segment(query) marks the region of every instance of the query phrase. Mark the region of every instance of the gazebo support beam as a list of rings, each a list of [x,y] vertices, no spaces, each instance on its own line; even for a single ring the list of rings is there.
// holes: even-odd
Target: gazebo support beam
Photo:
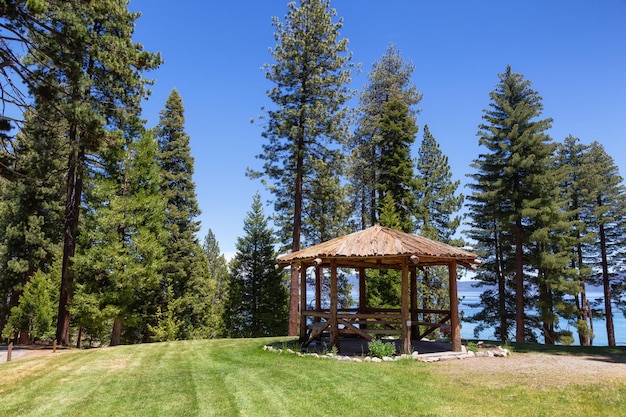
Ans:
[[[339,333],[337,312],[338,308],[338,299],[337,276],[337,262],[335,258],[331,259],[330,290],[330,348],[336,347],[340,350],[339,341]]]
[[[448,266],[449,270],[449,281],[450,303],[450,312],[451,316],[450,320],[451,326],[451,337],[452,351],[457,352],[462,352],[462,346],[460,332],[459,312],[457,282],[457,265],[456,261],[452,261]]]
[[[305,311],[307,308],[306,302],[307,298],[307,294],[306,275],[307,269],[303,264],[300,267],[300,322],[299,340],[301,344],[307,340],[307,327]]]
[[[321,300],[322,288],[322,278],[323,268],[320,266],[316,266],[315,271],[315,311],[320,312],[322,308]]]
[[[415,324],[418,320],[417,311],[417,276],[416,267],[414,266],[410,268],[410,313],[412,325],[411,328],[411,335],[419,335],[419,327]]]
[[[407,258],[404,258],[402,264],[401,293],[401,305],[402,327],[402,354],[411,354],[410,318],[411,320],[409,305],[409,274]]]

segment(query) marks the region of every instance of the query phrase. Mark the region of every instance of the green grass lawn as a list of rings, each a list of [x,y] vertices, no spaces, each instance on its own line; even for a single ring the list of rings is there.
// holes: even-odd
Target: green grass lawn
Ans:
[[[435,365],[409,361],[376,364],[331,361],[263,351],[262,346],[273,339],[256,339],[170,342],[66,352],[22,359],[0,365],[0,416],[312,416],[569,416],[626,416],[626,379],[616,383],[593,386],[586,384],[535,388],[513,383],[515,375],[497,376],[503,381],[474,381],[470,378],[452,379]],[[488,359],[502,362],[506,366],[506,358]]]

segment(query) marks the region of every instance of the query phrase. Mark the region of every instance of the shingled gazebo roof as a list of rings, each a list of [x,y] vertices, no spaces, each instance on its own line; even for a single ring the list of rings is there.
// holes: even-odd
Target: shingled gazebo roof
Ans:
[[[357,268],[361,267],[370,268],[402,269],[402,258],[410,257],[416,263],[423,266],[446,265],[453,261],[469,268],[473,268],[481,263],[477,255],[465,250],[419,236],[384,227],[377,224],[366,229],[341,237],[336,238],[296,252],[280,255],[277,260],[279,266],[283,267],[298,262],[305,266],[318,265],[321,261],[325,264],[334,258],[338,267]]]

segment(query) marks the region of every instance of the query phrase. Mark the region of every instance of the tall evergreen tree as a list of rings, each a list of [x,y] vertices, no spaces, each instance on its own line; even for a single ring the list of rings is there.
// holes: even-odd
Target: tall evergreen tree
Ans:
[[[113,126],[115,131],[121,127],[122,120],[133,114],[139,114],[141,100],[145,97],[145,81],[140,72],[156,67],[160,62],[158,55],[145,52],[142,46],[132,41],[134,23],[140,14],[130,12],[127,7],[128,1],[106,0],[95,2],[71,1],[50,3],[41,18],[46,30],[29,30],[26,36],[35,47],[29,50],[37,67],[32,72],[38,87],[34,93],[35,97],[54,97],[54,103],[66,125],[66,135],[69,142],[69,152],[65,173],[65,211],[63,223],[63,257],[57,325],[57,341],[63,345],[69,342],[70,319],[69,306],[71,302],[73,278],[71,265],[76,249],[76,242],[83,191],[83,185],[89,164],[89,156],[96,153],[101,144],[109,140],[108,129]],[[47,84],[37,81],[54,79],[55,83]]]
[[[223,319],[225,304],[227,297],[227,289],[230,278],[228,263],[224,255],[221,251],[217,240],[211,229],[209,229],[204,239],[202,247],[205,255],[207,268],[208,280],[204,285],[206,288],[206,299],[210,304],[210,319],[207,326],[210,332],[208,337],[218,337],[224,335],[224,326]],[[204,298],[201,302],[205,303]]]
[[[581,144],[579,139],[569,135],[558,147],[556,155],[556,163],[559,168],[565,170],[563,179],[559,187],[566,204],[565,212],[573,224],[570,233],[574,240],[570,268],[570,275],[580,284],[575,296],[576,308],[574,324],[578,332],[580,346],[588,346],[593,344],[593,328],[591,304],[587,297],[587,286],[591,277],[592,267],[586,263],[585,248],[597,241],[597,235],[586,225],[593,222],[588,216],[593,210],[594,203],[587,185],[588,181],[586,177],[595,170],[593,166],[587,166],[585,156],[588,150],[588,146]]]
[[[494,329],[494,337],[504,342],[511,339],[511,331],[515,323],[514,275],[515,259],[510,250],[510,233],[503,225],[503,220],[498,216],[501,211],[500,205],[505,203],[498,201],[498,194],[490,189],[492,182],[484,180],[480,183],[470,185],[473,191],[468,208],[471,215],[470,229],[464,232],[474,243],[474,250],[484,262],[476,272],[475,278],[478,287],[490,286],[480,296],[480,302],[469,307],[481,309],[475,314],[464,319],[477,324],[474,331],[476,336],[485,329]]]
[[[500,211],[493,214],[498,217],[498,224],[510,232],[511,241],[506,242],[514,248],[515,258],[515,270],[516,340],[521,341],[527,336],[526,328],[525,309],[527,302],[525,295],[525,266],[528,266],[525,251],[536,220],[543,214],[544,203],[551,199],[546,194],[544,178],[552,166],[551,161],[554,145],[544,132],[551,126],[551,119],[538,119],[541,115],[543,108],[539,94],[531,88],[529,80],[524,80],[521,74],[513,73],[509,65],[503,74],[499,75],[500,80],[495,90],[490,93],[490,109],[484,110],[483,121],[479,126],[479,144],[486,149],[487,154],[481,154],[474,165],[480,171],[474,178],[480,183],[491,181],[487,184],[481,185],[481,189],[490,188],[490,194],[498,197],[490,202]]]
[[[193,297],[193,290],[203,279],[207,279],[203,272],[203,252],[197,237],[200,227],[199,222],[194,219],[200,214],[196,197],[195,186],[193,179],[194,163],[189,144],[190,139],[185,130],[184,107],[179,92],[175,88],[167,98],[165,109],[161,111],[159,122],[155,130],[160,152],[158,158],[163,178],[161,188],[161,193],[166,202],[164,227],[168,235],[166,254],[168,261],[164,268],[162,285],[166,294],[171,294],[171,306],[176,306],[175,316],[184,323],[182,338],[186,338],[206,325],[187,295]]]
[[[462,207],[464,196],[456,193],[461,181],[452,181],[452,174],[447,156],[443,154],[436,140],[430,132],[427,124],[424,128],[423,139],[418,152],[418,156],[416,161],[418,185],[416,217],[418,228],[422,236],[449,244],[455,244],[454,238],[461,221],[461,216],[457,214]]]
[[[401,272],[396,270],[378,269],[366,269],[368,300],[368,307],[389,308],[399,308],[401,297]],[[388,192],[382,199],[379,217],[380,225],[389,228],[397,230],[402,230],[402,219],[397,210],[397,205],[394,199],[392,192]]]
[[[13,146],[13,150],[16,160],[11,169],[20,174],[0,188],[1,198],[4,207],[0,212],[0,227],[4,232],[1,239],[3,249],[0,252],[0,331],[4,326],[9,310],[16,306],[23,289],[34,273],[38,271],[45,273],[49,272],[55,259],[60,253],[63,189],[58,180],[63,174],[63,166],[66,159],[66,148],[61,127],[51,119],[48,123],[41,123],[49,109],[46,103],[38,103],[32,112],[28,113],[22,131],[18,134]],[[28,343],[28,339],[22,339],[21,343]],[[22,332],[22,336],[27,336],[27,332]],[[36,118],[34,112],[40,114]]]
[[[463,202],[463,195],[457,195],[457,191],[460,181],[452,181],[452,175],[447,157],[442,153],[437,142],[425,124],[423,136],[416,161],[417,173],[417,206],[415,210],[415,215],[420,235],[438,241],[448,244],[461,244],[459,240],[453,238],[460,224],[461,218],[458,214]],[[449,275],[446,267],[433,267],[425,269],[422,273],[418,288],[424,309],[449,309]]]
[[[351,156],[350,161],[349,176],[353,191],[352,199],[361,229],[376,224],[382,203],[378,202],[386,195],[385,190],[379,187],[379,177],[382,170],[382,136],[380,135],[381,121],[384,113],[383,109],[391,99],[399,100],[408,110],[408,114],[403,114],[405,126],[414,134],[418,131],[416,127],[406,125],[409,118],[416,120],[418,111],[415,107],[421,100],[422,96],[411,81],[414,68],[413,64],[405,61],[402,55],[391,43],[382,58],[373,64],[372,69],[368,76],[368,83],[360,95],[357,128],[348,145]],[[405,193],[396,195],[394,191],[394,200],[400,200]],[[398,109],[398,102],[394,106]],[[403,161],[403,165],[408,162]]]
[[[253,197],[251,210],[244,221],[244,229],[245,235],[237,240],[237,252],[230,265],[231,277],[228,293],[228,301],[225,318],[227,334],[232,337],[254,337],[284,335],[287,330],[288,294],[283,282],[283,273],[274,267],[276,254],[274,248],[275,239],[272,231],[268,226],[268,221],[263,212],[259,193]]]
[[[164,215],[164,202],[160,194],[161,177],[156,159],[158,151],[157,144],[151,133],[144,133],[142,137],[125,145],[123,151],[117,143],[100,152],[106,156],[102,159],[103,169],[93,177],[93,188],[90,187],[86,202],[89,209],[86,216],[87,228],[81,233],[80,250],[75,259],[75,268],[84,292],[97,295],[101,309],[111,312],[112,327],[110,345],[131,342],[148,341],[149,331],[148,325],[155,325],[159,298],[161,269],[164,263],[165,234],[163,229]],[[117,140],[126,141],[121,135]]]
[[[416,201],[415,197],[417,184],[414,174],[413,160],[410,155],[411,147],[415,140],[415,135],[418,129],[407,105],[398,98],[393,97],[382,106],[382,112],[377,126],[379,137],[379,147],[380,154],[378,164],[379,170],[376,188],[380,195],[391,194],[396,205],[396,211],[400,217],[400,227],[403,232],[413,232],[415,228],[413,217],[416,206]]]
[[[275,85],[267,94],[275,107],[268,111],[266,128],[262,136],[268,140],[263,146],[263,151],[258,157],[265,162],[261,172],[248,172],[253,177],[263,176],[272,183],[269,188],[274,195],[274,205],[281,241],[293,251],[300,250],[303,239],[302,234],[303,214],[319,196],[305,194],[305,183],[320,177],[320,173],[314,170],[321,165],[314,161],[322,161],[335,167],[330,172],[341,172],[338,166],[339,147],[347,135],[347,109],[345,105],[351,94],[346,85],[351,81],[349,64],[351,57],[347,52],[347,39],[339,39],[342,20],[335,22],[336,11],[329,6],[329,0],[302,0],[299,5],[294,2],[288,4],[288,12],[283,23],[274,17],[275,38],[278,43],[271,51],[274,63],[265,67],[267,79]],[[290,310],[289,335],[297,335],[298,305],[298,273],[293,269],[290,285]]]
[[[303,243],[307,246],[312,246],[349,233],[354,230],[350,220],[351,214],[347,187],[342,184],[342,179],[336,171],[337,166],[330,165],[321,159],[311,162],[317,165],[314,169],[320,175],[304,184],[304,194],[317,197],[310,201],[305,212],[302,226],[303,234]],[[338,298],[338,304],[347,308],[353,305],[353,299],[351,294],[353,285],[349,280],[349,272],[340,270],[337,276]],[[321,282],[322,300],[330,300],[330,279],[329,272],[325,271]],[[308,285],[315,285],[315,275],[311,273],[307,278]]]
[[[13,154],[5,151],[13,148],[13,144],[15,137],[11,132],[14,127],[20,125],[22,121],[10,116],[8,109],[27,111],[31,104],[28,100],[28,90],[34,88],[38,83],[30,70],[30,66],[28,62],[22,59],[23,52],[37,48],[26,35],[27,31],[42,31],[45,26],[40,18],[42,13],[47,7],[48,0],[0,0],[0,60],[2,64],[0,68],[0,110],[0,176],[7,178],[15,178],[14,165],[15,159]]]
[[[594,203],[589,208],[587,227],[596,234],[598,240],[586,246],[585,255],[585,262],[593,268],[592,283],[603,286],[604,294],[604,309],[608,342],[608,346],[616,346],[612,303],[620,300],[624,293],[624,276],[626,268],[626,187],[617,167],[612,159],[598,142],[592,142],[585,156],[585,167],[587,171],[586,183],[584,189],[588,191],[590,200]]]

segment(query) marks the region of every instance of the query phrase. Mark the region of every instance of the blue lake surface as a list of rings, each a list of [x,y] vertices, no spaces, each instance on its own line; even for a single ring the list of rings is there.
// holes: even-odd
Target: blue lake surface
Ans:
[[[471,281],[459,281],[459,288],[458,295],[461,301],[459,305],[459,312],[464,312],[465,316],[469,316],[478,312],[481,308],[472,308],[468,305],[480,302],[480,294],[485,290],[473,288]],[[614,306],[613,311],[613,316],[616,344],[618,346],[626,346],[626,318],[623,313]],[[593,329],[594,333],[593,346],[608,346],[608,340],[606,330],[606,323],[604,317],[598,317],[593,319]],[[461,321],[461,337],[464,339],[494,339],[493,333],[493,329],[483,331],[476,338],[474,335],[475,324]],[[579,344],[576,328],[562,319],[559,326],[563,330],[569,330],[573,332],[574,340],[574,346]],[[355,275],[348,279],[353,284],[352,297],[355,302],[355,306],[358,305],[358,281]],[[600,288],[599,289],[589,290],[587,296],[589,300],[603,300],[603,294]],[[314,296],[315,288],[307,288],[307,303],[313,302],[310,298]],[[539,341],[544,342],[540,337]]]
[[[465,316],[469,316],[478,312],[481,308],[472,308],[468,305],[478,303],[480,299],[481,290],[465,290],[458,293],[460,299],[462,300],[459,306],[460,311],[464,312]],[[616,345],[621,346],[626,346],[626,318],[623,313],[614,306],[613,311],[613,317]],[[606,323],[603,317],[593,318],[593,329],[594,333],[593,346],[608,346],[608,341],[606,329]],[[461,338],[475,339],[474,332],[475,324],[461,321]],[[576,328],[565,321],[561,319],[560,326],[561,330],[569,330],[573,332],[574,340],[574,346],[579,344]],[[587,297],[591,300],[603,300],[603,294],[596,292],[588,292]],[[488,330],[480,333],[478,338],[493,339],[493,330]],[[544,341],[540,338],[540,342]]]

